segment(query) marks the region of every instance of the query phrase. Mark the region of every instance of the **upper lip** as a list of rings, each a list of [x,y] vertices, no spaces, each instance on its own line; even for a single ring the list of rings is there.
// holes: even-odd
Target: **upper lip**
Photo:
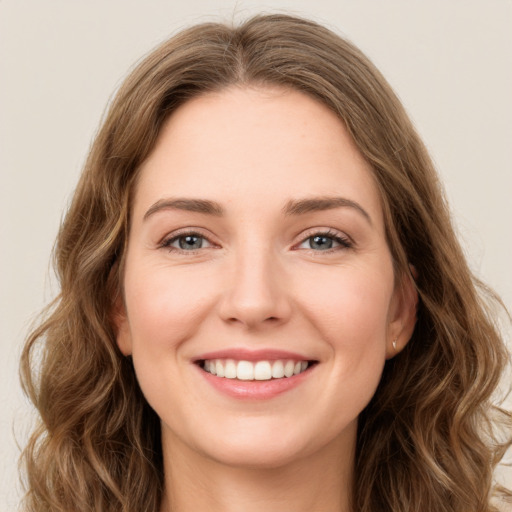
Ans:
[[[244,348],[232,348],[230,349],[226,349],[208,352],[200,355],[194,358],[194,362],[205,360],[222,359],[229,359],[250,361],[273,360],[311,361],[311,358],[298,353],[288,351],[272,349],[266,349],[252,350]]]

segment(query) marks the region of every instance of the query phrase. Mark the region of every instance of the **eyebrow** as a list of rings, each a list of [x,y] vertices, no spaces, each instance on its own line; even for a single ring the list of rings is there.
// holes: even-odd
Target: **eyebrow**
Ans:
[[[175,209],[217,216],[222,216],[224,212],[222,207],[217,203],[213,201],[201,199],[175,198],[177,199],[162,199],[153,204],[147,211],[144,216],[143,220],[145,220],[157,212],[165,210],[171,210]]]
[[[365,209],[356,202],[346,198],[334,196],[336,197],[326,196],[328,197],[316,197],[297,200],[292,200],[287,203],[283,209],[283,213],[288,216],[301,215],[307,213],[327,210],[344,207],[354,208],[358,212],[372,225],[372,221],[371,217]]]
[[[308,213],[328,210],[345,207],[353,208],[358,212],[372,225],[372,219],[366,210],[356,202],[346,198],[334,196],[336,197],[315,197],[288,201],[283,208],[282,211],[285,216],[296,216]],[[190,198],[169,198],[159,200],[148,209],[143,218],[145,220],[154,214],[160,211],[171,210],[181,210],[211,215],[220,217],[224,215],[224,210],[220,204],[214,201],[202,199]]]

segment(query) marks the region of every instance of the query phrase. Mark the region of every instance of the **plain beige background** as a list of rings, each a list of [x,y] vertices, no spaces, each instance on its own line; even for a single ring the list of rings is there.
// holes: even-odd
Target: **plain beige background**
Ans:
[[[473,269],[501,294],[510,309],[512,305],[512,65],[512,2],[507,0],[431,0],[424,2],[405,0],[275,0],[271,2],[206,0],[167,1],[161,0],[0,0],[0,349],[0,510],[16,511],[19,493],[17,486],[17,442],[23,444],[30,426],[30,409],[19,388],[16,363],[31,318],[56,292],[47,263],[62,213],[70,197],[82,163],[107,101],[133,63],[151,48],[177,30],[199,21],[243,19],[256,12],[288,11],[315,19],[353,40],[376,63],[398,93],[430,149],[446,187],[455,220]],[[512,487],[512,472],[503,469],[502,476]]]

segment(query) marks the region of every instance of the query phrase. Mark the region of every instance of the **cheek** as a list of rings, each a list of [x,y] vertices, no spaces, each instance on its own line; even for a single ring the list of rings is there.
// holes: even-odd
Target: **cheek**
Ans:
[[[193,336],[210,309],[212,302],[212,296],[215,292],[215,278],[184,267],[172,271],[167,267],[156,265],[136,272],[126,273],[128,277],[125,281],[126,304],[134,346],[134,351],[138,344],[144,344],[146,349],[155,348],[163,349],[170,345],[177,345]]]
[[[385,361],[390,304],[393,293],[393,272],[390,264],[340,268],[338,272],[317,272],[314,279],[308,283],[304,283],[298,295],[304,297],[302,304],[303,315],[321,336],[329,353],[328,359],[332,365],[332,371],[337,384],[350,387],[357,394],[360,390],[363,395],[362,400],[370,399],[379,381]]]
[[[212,297],[216,283],[200,272],[192,272],[185,267],[173,269],[163,265],[131,266],[125,274],[125,289],[126,303],[132,347],[132,358],[138,382],[148,402],[162,418],[170,412],[183,409],[182,396],[195,396],[186,377],[188,364],[181,348],[188,345],[189,340],[193,339],[211,309]],[[185,419],[173,418],[179,423]],[[189,403],[186,407],[194,407]]]
[[[378,266],[345,267],[333,272],[331,268],[323,272],[317,271],[309,282],[303,281],[300,286],[297,296],[303,297],[302,303],[305,313],[318,328],[323,330],[333,344],[341,344],[349,347],[355,344],[359,345],[362,340],[373,341],[377,333],[381,334],[379,341],[384,337],[388,321],[389,309],[393,291],[393,274],[390,265],[382,264]]]

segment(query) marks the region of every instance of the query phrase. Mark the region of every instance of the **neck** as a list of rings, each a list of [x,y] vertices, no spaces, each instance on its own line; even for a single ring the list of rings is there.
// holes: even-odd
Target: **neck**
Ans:
[[[347,451],[337,439],[319,452],[279,467],[271,468],[232,466],[207,458],[173,439],[172,448],[168,446],[164,449],[165,489],[162,505],[160,512],[237,512],[241,510],[245,512],[281,512],[286,509],[301,512],[316,510],[324,512],[350,512],[350,494],[354,456],[353,449]]]

